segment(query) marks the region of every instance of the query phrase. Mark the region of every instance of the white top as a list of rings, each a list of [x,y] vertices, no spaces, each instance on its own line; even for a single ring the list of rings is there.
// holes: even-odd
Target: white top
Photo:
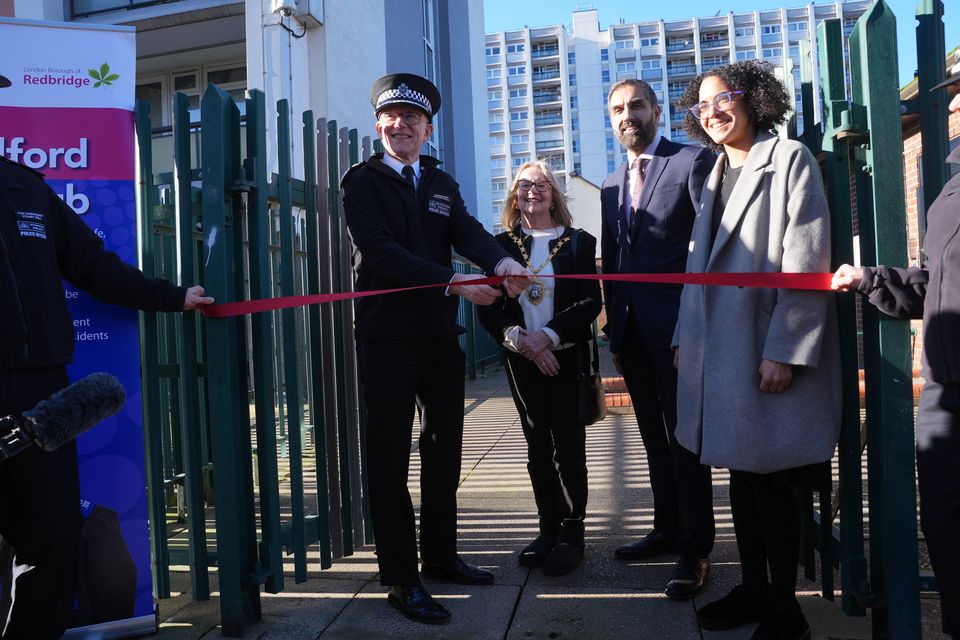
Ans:
[[[555,282],[553,277],[542,279],[542,301],[537,306],[531,303],[524,292],[518,298],[522,309],[526,330],[531,333],[541,329],[550,337],[555,349],[560,345],[560,338],[556,332],[545,326],[554,317],[554,296]],[[529,254],[531,271],[542,264],[550,254],[550,242],[559,239],[564,231],[563,225],[547,229],[531,229],[521,226],[522,233],[533,237]],[[504,347],[517,352],[518,348],[520,326],[512,326],[505,332]],[[537,275],[554,275],[552,260]]]

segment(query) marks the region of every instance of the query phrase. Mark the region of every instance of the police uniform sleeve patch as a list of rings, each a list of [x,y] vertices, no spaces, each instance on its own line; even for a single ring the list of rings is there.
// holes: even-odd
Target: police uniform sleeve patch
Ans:
[[[428,213],[445,217],[450,217],[451,205],[450,198],[442,194],[432,194],[428,203]]]
[[[23,211],[17,211],[16,216],[18,229],[21,237],[28,238],[47,239],[45,221],[43,213]]]

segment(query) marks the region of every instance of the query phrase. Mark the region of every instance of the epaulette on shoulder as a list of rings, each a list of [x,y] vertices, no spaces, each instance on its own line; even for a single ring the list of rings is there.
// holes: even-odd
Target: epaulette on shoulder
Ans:
[[[12,161],[8,159],[4,156],[0,154],[0,163],[1,163],[7,166],[15,167],[30,173],[44,181],[46,176],[42,173],[32,168],[22,164]]]
[[[342,188],[346,186],[352,179],[355,173],[362,168],[366,166],[366,161],[362,161],[353,165],[344,175],[342,179],[340,184]]]

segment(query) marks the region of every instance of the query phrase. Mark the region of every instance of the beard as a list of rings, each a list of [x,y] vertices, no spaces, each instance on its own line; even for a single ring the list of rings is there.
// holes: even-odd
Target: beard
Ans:
[[[629,120],[624,122],[623,127],[632,124],[637,128],[636,132],[625,131],[618,129],[614,131],[614,135],[619,143],[628,150],[639,152],[646,148],[652,142],[657,130],[657,123],[653,118],[645,122],[640,120]]]

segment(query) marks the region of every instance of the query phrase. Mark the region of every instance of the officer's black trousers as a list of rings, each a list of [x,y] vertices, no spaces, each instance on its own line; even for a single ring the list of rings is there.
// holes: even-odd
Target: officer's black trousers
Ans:
[[[465,358],[456,338],[444,340],[416,341],[382,340],[359,340],[357,348],[359,368],[367,417],[366,450],[371,514],[382,585],[413,585],[419,583],[415,515],[407,485],[415,407],[420,411],[419,455],[421,465],[420,552],[423,562],[444,563],[456,559],[457,489],[460,477],[463,427]]]
[[[81,523],[78,469],[75,444],[71,442],[51,454],[33,446],[0,464],[0,534],[13,548],[12,564],[2,572],[13,577],[13,585],[3,584],[4,601],[10,603],[9,614],[0,619],[0,625],[4,625],[3,639],[53,640],[59,638],[70,622],[77,587]],[[0,417],[30,409],[69,383],[63,366],[45,369],[0,371]]]

